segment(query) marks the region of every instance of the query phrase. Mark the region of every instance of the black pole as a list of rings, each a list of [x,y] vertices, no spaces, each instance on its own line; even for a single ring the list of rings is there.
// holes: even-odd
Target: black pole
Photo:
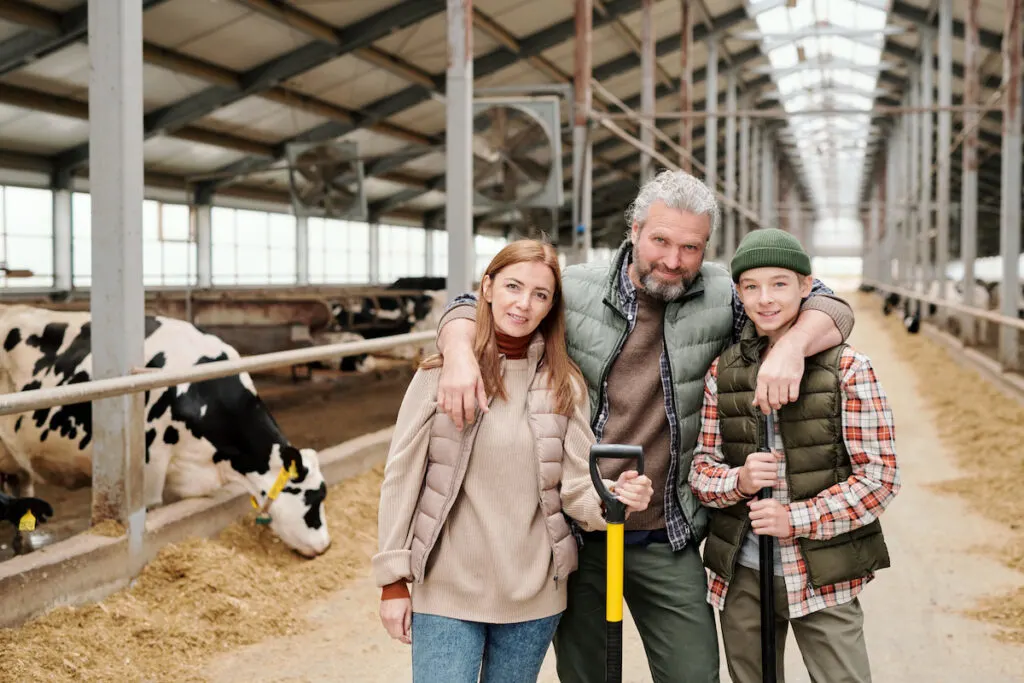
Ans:
[[[761,635],[762,683],[776,683],[776,632],[774,626],[775,600],[774,587],[774,558],[773,537],[769,535],[760,535],[759,540]],[[774,433],[773,414],[768,414],[763,422],[763,451],[770,452],[774,447]],[[758,493],[758,500],[770,499],[772,495],[772,487],[763,487]]]

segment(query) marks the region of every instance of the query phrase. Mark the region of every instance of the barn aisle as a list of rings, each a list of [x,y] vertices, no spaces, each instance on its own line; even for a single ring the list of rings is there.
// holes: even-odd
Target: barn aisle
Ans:
[[[896,416],[904,489],[883,519],[894,564],[864,592],[868,642],[875,683],[950,683],[971,680],[999,683],[1024,683],[1024,646],[1004,643],[995,638],[998,628],[962,615],[985,596],[1001,596],[1024,585],[1024,576],[1007,568],[994,557],[971,550],[984,543],[1005,544],[1008,533],[1004,526],[982,516],[962,497],[934,492],[933,484],[961,476],[949,445],[941,441],[934,413],[920,394],[918,379],[894,346],[907,338],[878,313],[877,299],[849,293],[850,300],[856,301],[857,325],[852,342],[870,355],[889,396]],[[215,683],[231,683],[261,679],[297,682],[346,681],[393,683],[410,680],[408,648],[388,639],[376,616],[377,593],[367,577],[311,606],[308,613],[310,632],[273,639],[213,659],[204,672]],[[650,682],[640,641],[627,615],[626,622],[625,683]],[[808,683],[792,636],[786,658],[789,683]],[[540,680],[544,683],[556,682],[553,654],[549,654]],[[723,662],[722,682],[730,681]]]

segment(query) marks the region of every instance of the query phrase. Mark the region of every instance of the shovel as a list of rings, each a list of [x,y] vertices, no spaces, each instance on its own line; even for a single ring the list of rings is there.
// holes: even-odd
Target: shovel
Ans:
[[[595,444],[590,449],[590,471],[592,480],[605,506],[607,523],[606,590],[606,662],[605,683],[622,683],[622,641],[624,538],[624,528],[626,507],[605,486],[598,468],[598,459],[635,459],[637,463],[636,471],[642,475],[644,471],[642,446]]]
[[[776,632],[774,626],[775,598],[774,591],[774,538],[768,535],[760,535],[759,540],[760,599],[760,611],[762,678],[762,683],[776,683]],[[770,453],[774,448],[774,423],[773,414],[769,413],[763,423],[763,450]],[[763,487],[757,494],[759,500],[771,499],[772,495],[771,487]]]

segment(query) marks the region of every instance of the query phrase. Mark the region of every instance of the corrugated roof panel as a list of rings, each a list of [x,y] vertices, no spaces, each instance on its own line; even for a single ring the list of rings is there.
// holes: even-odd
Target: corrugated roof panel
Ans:
[[[374,157],[388,155],[406,147],[408,143],[402,140],[379,134],[364,129],[360,129],[343,136],[345,140],[357,143],[360,157]]]
[[[435,100],[428,100],[401,113],[389,119],[389,121],[425,134],[433,134],[444,130],[446,126],[446,110],[444,104]]]
[[[369,202],[377,201],[407,189],[405,185],[372,177],[365,179],[364,185],[365,193]]]
[[[246,154],[239,152],[193,142],[162,136],[156,136],[144,142],[144,153],[147,169],[157,171],[186,175],[191,174],[206,173],[241,159]]]
[[[404,172],[413,172],[425,175],[432,176],[440,175],[444,173],[446,169],[446,158],[443,152],[433,152],[403,165],[400,170]]]
[[[375,46],[431,74],[444,74],[447,68],[447,22],[445,13],[441,13],[422,22],[398,31],[375,43]],[[478,57],[495,49],[499,46],[479,30],[473,30],[473,54]]]
[[[403,204],[401,208],[422,212],[443,207],[445,206],[446,198],[444,193],[436,191],[430,191]]]
[[[296,80],[303,83],[303,91],[322,99],[349,109],[360,109],[370,104],[407,88],[410,84],[407,80],[371,66],[355,57],[347,56],[333,62],[334,68],[321,67],[313,78],[306,79],[313,71]]]
[[[402,4],[405,0],[374,0],[370,2],[365,1],[361,2],[332,0],[290,0],[292,4],[306,12],[319,18],[324,21],[337,27],[345,27],[378,13]]]
[[[267,100],[258,96],[250,96],[218,110],[212,114],[200,120],[200,124],[209,128],[267,142],[276,142],[289,138],[321,124],[328,120],[323,117]]]
[[[245,71],[300,48],[312,41],[309,36],[256,12],[250,12],[236,20],[200,34],[173,47],[189,55],[238,71]]]
[[[535,33],[550,26],[574,17],[574,3],[570,1],[550,2],[538,2],[538,0],[477,0],[481,10],[505,29],[517,37],[522,38]]]
[[[41,7],[49,10],[63,13],[73,8],[81,3],[81,0],[32,0],[32,3]]]
[[[50,54],[23,67],[20,72],[50,81],[52,85],[46,90],[59,94],[64,94],[88,89],[90,68],[90,61],[88,47],[84,42],[73,43],[58,51]]]
[[[19,34],[25,30],[23,26],[0,20],[0,42]]]
[[[241,19],[250,11],[239,3],[233,1],[189,0],[173,0],[159,5],[145,12],[143,16],[143,36],[145,40],[168,48],[179,49],[191,42],[218,31]]]
[[[594,30],[592,37],[592,63],[595,68],[600,65],[633,51],[620,36],[616,34],[610,26],[605,26]],[[567,40],[544,52],[543,56],[558,66],[564,73],[573,74],[575,67],[575,40]]]
[[[0,148],[11,150],[51,155],[82,143],[88,140],[89,129],[87,121],[0,105]]]

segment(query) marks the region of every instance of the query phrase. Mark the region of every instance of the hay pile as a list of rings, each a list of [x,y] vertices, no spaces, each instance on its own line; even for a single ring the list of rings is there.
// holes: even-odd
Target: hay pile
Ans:
[[[1019,491],[1024,478],[1024,406],[1006,395],[976,372],[957,363],[946,349],[922,334],[908,335],[896,314],[887,318],[886,327],[900,356],[916,375],[923,397],[934,411],[940,436],[950,448],[964,476],[933,486],[937,490],[962,496],[983,515],[1005,526],[1007,541],[1002,547],[983,547],[978,549],[993,554],[1010,567],[1024,572],[1024,498]],[[1024,644],[1024,588],[1008,595],[985,600],[979,608],[968,612],[972,616],[996,623],[1003,628],[1001,638]],[[858,310],[878,310],[877,300],[864,297]]]
[[[377,503],[384,465],[331,488],[325,506],[333,541],[330,549],[316,560],[305,560],[288,549],[265,527],[255,525],[252,516],[225,529],[215,540],[198,539],[168,546],[146,567],[134,585],[96,604],[74,608],[59,608],[17,629],[0,630],[0,681],[203,681],[198,672],[211,656],[274,636],[294,634],[308,628],[303,619],[304,603],[344,586],[350,579],[366,572],[368,557],[375,551]]]

